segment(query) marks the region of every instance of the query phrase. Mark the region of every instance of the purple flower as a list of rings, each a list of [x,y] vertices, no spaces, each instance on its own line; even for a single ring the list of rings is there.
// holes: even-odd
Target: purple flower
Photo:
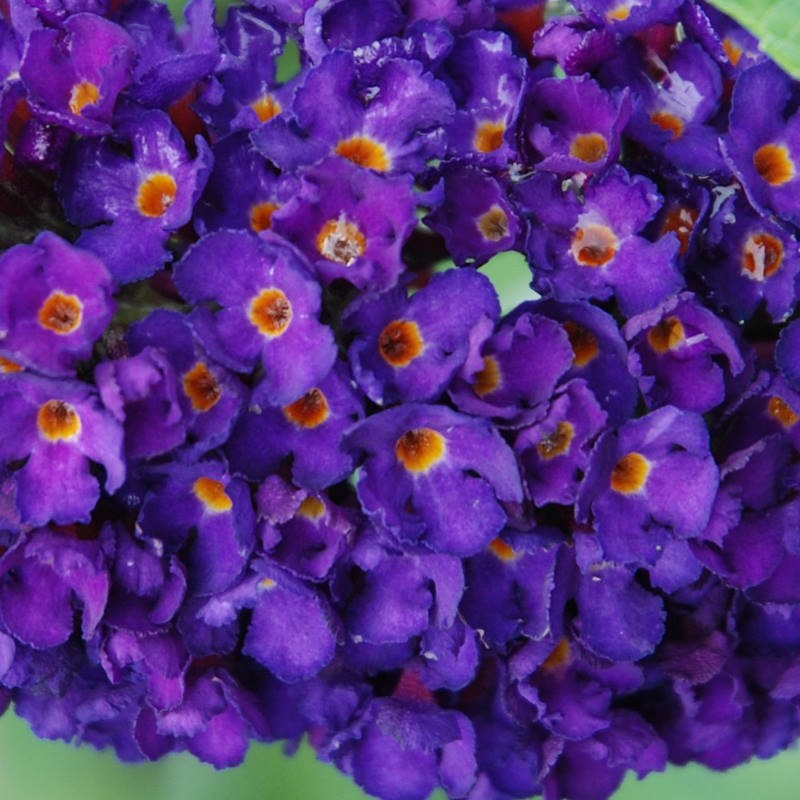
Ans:
[[[543,294],[564,302],[589,298],[606,299],[614,295],[623,313],[629,315],[645,311],[684,286],[675,264],[679,243],[674,237],[664,237],[653,243],[639,234],[660,208],[662,202],[654,184],[640,175],[631,176],[621,167],[615,167],[589,183],[584,189],[583,202],[560,188],[560,183],[541,174],[520,186],[519,191],[526,207],[531,209],[540,224],[531,226],[527,248],[533,266],[534,286]],[[541,204],[541,196],[547,197],[547,203]]]
[[[588,303],[557,303],[551,300],[544,300],[528,305],[519,306],[513,315],[520,317],[526,313],[535,312],[560,322],[569,339],[572,350],[572,365],[562,380],[577,378],[585,381],[608,416],[610,425],[618,425],[632,416],[638,400],[638,394],[635,383],[627,368],[628,350],[615,320],[600,308]]]
[[[282,681],[289,683],[312,677],[332,660],[336,643],[336,622],[327,601],[320,592],[275,566],[265,562],[259,565],[259,573],[248,576],[239,584],[227,592],[210,599],[197,614],[210,625],[221,625],[233,619],[241,607],[253,608],[253,612],[241,651],[267,667]],[[302,619],[302,629],[298,630],[297,621]]]
[[[28,534],[0,560],[0,618],[7,631],[22,643],[40,649],[48,649],[65,643],[73,633],[75,611],[79,609],[81,637],[86,640],[92,638],[103,616],[111,582],[107,569],[107,560],[111,553],[109,537],[105,536],[95,541],[82,541],[63,530],[38,529]]]
[[[516,156],[516,145],[506,133],[514,130],[524,92],[527,63],[512,52],[512,40],[504,33],[476,31],[457,40],[443,67],[458,106],[455,115],[447,128],[449,152],[451,156],[474,160],[485,166],[502,166]],[[479,72],[473,68],[477,62],[483,66]]]
[[[735,319],[744,319],[754,315],[761,303],[765,302],[767,311],[775,321],[782,321],[794,306],[797,291],[795,287],[800,266],[800,251],[793,228],[770,216],[754,212],[740,192],[736,192],[725,199],[709,222],[707,238],[707,254],[700,275]]]
[[[120,26],[95,14],[79,13],[71,16],[62,23],[62,32],[48,27],[31,31],[20,67],[20,75],[28,91],[31,105],[46,122],[62,125],[82,134],[97,135],[110,132],[113,112],[119,93],[133,81],[133,66],[138,55],[135,42]]]
[[[0,353],[14,362],[51,375],[66,376],[73,374],[78,362],[90,358],[95,341],[99,339],[111,319],[114,310],[110,276],[103,263],[90,253],[73,247],[51,232],[42,232],[31,245],[20,245],[5,252],[0,260],[2,283],[0,290]]]
[[[440,204],[425,218],[425,222],[436,232],[443,236],[450,255],[458,265],[479,266],[495,254],[515,247],[521,231],[521,226],[517,212],[507,196],[505,187],[495,179],[476,167],[461,165],[449,165],[442,170],[442,184],[443,196]]]
[[[135,356],[100,363],[95,372],[95,380],[103,402],[125,429],[125,455],[130,459],[145,459],[164,454],[178,447],[185,440],[188,422],[181,406],[177,374],[163,351],[152,347],[147,347]]]
[[[111,494],[121,486],[125,473],[122,446],[122,430],[118,422],[101,404],[96,394],[88,385],[74,381],[55,381],[17,373],[0,377],[0,414],[15,437],[4,436],[0,448],[0,461],[5,467],[14,462],[13,481],[21,521],[28,525],[43,525],[52,520],[57,523],[87,522],[100,496],[100,483],[90,472],[90,461],[105,468],[104,488]]]
[[[474,731],[467,717],[457,711],[440,709],[435,703],[422,701],[413,696],[407,699],[402,696],[374,699],[352,724],[335,737],[327,749],[338,765],[353,777],[362,788],[387,800],[424,800],[439,783],[456,796],[464,796],[472,784],[476,767],[474,751]]]
[[[552,502],[567,505],[574,503],[583,477],[590,462],[590,451],[595,439],[605,428],[607,416],[584,381],[576,379],[566,383],[560,391],[552,398],[546,415],[535,424],[522,429],[514,442],[514,450],[518,454],[524,482],[530,497],[536,505],[542,506]]]
[[[365,291],[384,291],[395,286],[404,269],[400,251],[416,224],[415,203],[411,182],[406,176],[382,176],[344,159],[329,158],[304,173],[299,192],[274,215],[273,222],[275,232],[293,242],[313,265],[320,282],[326,287],[336,280],[345,280]]]
[[[354,376],[365,393],[375,402],[382,405],[398,401],[431,401],[441,395],[454,375],[463,367],[473,373],[480,364],[479,349],[499,315],[499,306],[495,290],[483,275],[469,269],[447,271],[433,277],[428,285],[409,298],[404,290],[399,289],[358,305],[347,317],[347,326],[357,334],[348,352]],[[443,308],[449,305],[461,308],[458,321],[444,323]]]
[[[499,424],[515,427],[534,421],[542,416],[558,382],[572,366],[574,355],[567,331],[555,321],[531,312],[528,308],[520,306],[498,326],[495,332],[483,345],[480,351],[482,358],[481,368],[453,382],[450,393],[457,406],[464,411],[496,418]]]
[[[281,174],[252,147],[246,134],[239,132],[230,135],[215,143],[213,148],[214,166],[204,192],[195,209],[196,214],[195,225],[200,235],[215,230],[228,228],[249,230],[258,233],[271,228],[274,214],[298,192],[299,181],[292,176]]]
[[[152,110],[127,118],[121,130],[132,149],[132,158],[107,139],[83,140],[75,145],[60,179],[61,194],[67,216],[73,223],[85,229],[78,243],[100,256],[118,283],[127,283],[153,274],[170,257],[164,246],[170,233],[189,221],[193,207],[205,183],[211,164],[210,152],[203,138],[196,139],[197,158],[190,159],[183,140],[164,112]]]
[[[337,364],[325,378],[296,400],[281,407],[267,407],[263,400],[265,386],[260,385],[255,388],[252,407],[238,422],[226,444],[225,451],[233,470],[255,480],[263,480],[280,467],[285,460],[290,459],[292,479],[299,486],[317,491],[347,478],[354,466],[354,457],[342,444],[343,433],[363,416],[363,398],[352,388],[348,370]]]
[[[213,69],[219,59],[218,36],[214,25],[215,3],[211,0],[190,0],[185,5],[184,16],[188,24],[180,35],[176,35],[174,22],[167,8],[157,3],[145,2],[131,3],[124,6],[120,15],[120,22],[136,42],[138,54],[134,72],[134,84],[129,90],[132,97],[138,102],[149,107],[165,107],[185,95],[197,81],[206,77]]]
[[[233,7],[230,11],[221,34],[222,55],[209,85],[205,90],[198,105],[199,111],[213,126],[218,133],[223,134],[243,128],[249,130],[281,113],[289,100],[276,84],[276,71],[274,58],[280,51],[283,41],[282,35],[260,15],[242,7]]]
[[[728,136],[723,142],[724,151],[734,172],[741,182],[750,201],[756,208],[766,214],[773,212],[783,218],[798,224],[800,218],[796,210],[800,179],[797,168],[800,163],[800,116],[787,114],[792,88],[789,77],[771,61],[749,67],[735,83]],[[753,115],[754,102],[766,93],[772,98],[767,114]]]
[[[143,437],[133,447],[140,448],[153,431],[169,419],[170,423],[156,435],[169,437],[168,429],[185,430],[186,449],[194,455],[210,450],[226,441],[248,397],[247,389],[234,375],[211,359],[187,317],[173,311],[157,310],[129,329],[126,341],[134,358],[148,351],[142,360],[159,365],[161,380],[154,371],[150,373],[152,379],[159,382],[163,391],[158,400],[165,404],[159,406],[155,419],[150,418],[141,406],[135,412],[145,427],[132,438]],[[153,403],[152,393],[159,394],[151,387],[138,399],[144,405]],[[126,371],[125,360],[117,360],[114,372]],[[181,444],[180,433],[176,441],[176,446]],[[176,401],[180,406],[180,412],[175,406]]]
[[[145,496],[138,522],[138,535],[146,540],[157,540],[166,552],[181,552],[187,568],[188,589],[194,593],[208,595],[226,590],[242,574],[254,544],[255,518],[247,485],[242,481],[228,476],[223,464],[211,461],[206,461],[186,466],[177,464],[157,471],[148,476],[153,486],[150,492]]]
[[[739,375],[745,369],[745,362],[740,353],[732,326],[727,326],[715,315],[704,307],[691,294],[683,293],[672,298],[657,308],[633,318],[625,325],[624,332],[632,344],[629,364],[632,374],[637,377],[640,389],[649,406],[673,405],[684,410],[703,413],[712,409],[725,399],[725,377]],[[727,363],[727,371],[717,363],[722,356]]]
[[[291,170],[297,166],[316,162],[330,154],[336,154],[361,166],[380,172],[416,172],[430,158],[440,155],[442,150],[442,127],[454,113],[452,99],[443,85],[422,70],[418,62],[390,58],[370,67],[360,66],[351,53],[336,51],[325,57],[316,68],[309,71],[295,95],[292,108],[297,128],[289,126],[278,118],[258,130],[252,138],[258,150],[280,167]]]
[[[628,92],[624,91],[615,96],[604,91],[597,83],[585,76],[579,78],[545,78],[534,84],[526,100],[528,108],[525,124],[528,138],[537,155],[536,166],[540,169],[562,174],[602,172],[619,158],[621,135],[631,113],[631,102]]]
[[[522,495],[519,474],[511,451],[491,426],[483,420],[467,417],[442,407],[408,404],[377,414],[358,424],[348,435],[349,444],[367,454],[358,485],[359,499],[367,515],[401,541],[420,541],[435,551],[465,556],[481,551],[499,532],[507,519],[499,501],[520,502]],[[463,497],[471,498],[468,506],[463,506]]]
[[[221,231],[206,236],[191,248],[175,269],[175,282],[185,299],[198,303],[215,302],[222,308],[216,313],[200,313],[193,318],[193,323],[213,356],[233,370],[250,371],[259,361],[267,371],[261,389],[266,401],[276,405],[293,402],[309,390],[328,373],[336,356],[330,329],[318,321],[321,290],[312,279],[306,262],[296,250],[279,238],[266,235],[260,238],[245,232]]]
[[[613,562],[630,564],[661,565],[669,574],[660,575],[656,566],[653,576],[656,581],[679,581],[696,576],[695,562],[682,540],[698,536],[708,523],[712,503],[718,489],[719,471],[709,451],[708,431],[700,416],[669,406],[663,406],[643,417],[630,421],[615,432],[609,432],[600,439],[592,455],[591,462],[577,499],[577,516],[580,521],[592,523],[602,557]],[[691,475],[691,485],[686,483],[686,475]],[[677,564],[669,564],[672,558],[679,559]]]
[[[279,541],[269,553],[279,564],[296,576],[314,581],[326,580],[333,569],[339,565],[360,520],[351,510],[336,505],[325,495],[308,495],[299,504],[292,518],[277,526],[278,530],[269,532],[270,539],[274,535]],[[268,506],[263,510],[269,513],[267,494],[262,488],[258,496],[259,506]],[[262,541],[266,538],[262,529]]]
[[[502,538],[495,538],[485,551],[475,555],[467,561],[465,571],[466,589],[460,610],[470,627],[481,631],[482,640],[501,650],[520,636],[528,640],[539,640],[561,626],[560,619],[563,609],[557,600],[569,591],[567,587],[573,582],[570,573],[575,568],[567,560],[559,547],[544,548],[521,539],[510,544]]]

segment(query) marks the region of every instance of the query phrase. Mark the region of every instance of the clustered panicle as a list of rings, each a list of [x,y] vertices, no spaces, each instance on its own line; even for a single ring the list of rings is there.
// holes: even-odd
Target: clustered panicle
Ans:
[[[10,0],[1,18],[0,162],[0,710],[12,704],[39,736],[113,747],[128,762],[185,750],[221,769],[242,762],[250,742],[309,739],[319,754],[383,800],[422,800],[436,788],[468,800],[609,798],[625,777],[695,760],[719,770],[780,751],[800,733],[800,343],[797,280],[800,263],[800,88],[761,52],[752,36],[703,0],[577,0],[561,15],[542,0],[250,0],[216,23],[213,0],[190,0],[178,30],[164,5],[146,0]],[[524,255],[536,295],[506,312],[481,266],[507,250]],[[289,78],[275,66],[295,49],[300,64]]]

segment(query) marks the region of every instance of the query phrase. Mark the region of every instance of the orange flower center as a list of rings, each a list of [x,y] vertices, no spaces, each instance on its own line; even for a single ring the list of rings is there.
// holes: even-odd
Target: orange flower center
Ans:
[[[24,370],[23,366],[5,357],[0,356],[0,374],[7,373],[19,372]]]
[[[262,334],[271,338],[279,337],[287,330],[291,322],[293,314],[292,305],[282,290],[273,287],[262,290],[251,302],[249,312],[250,321],[255,325]]]
[[[680,252],[683,256],[688,250],[691,236],[699,216],[699,211],[685,206],[677,206],[669,211],[665,218],[661,228],[661,237],[670,232],[674,232],[679,240],[680,246]]]
[[[67,441],[75,439],[81,431],[81,422],[80,417],[73,406],[62,400],[51,399],[40,407],[37,418],[37,422],[39,430],[45,439],[54,442],[63,440]]]
[[[392,366],[398,368],[406,367],[421,354],[424,348],[424,340],[416,322],[405,320],[394,320],[385,326],[379,337],[378,342],[379,351],[384,360]]]
[[[545,672],[551,672],[563,666],[569,661],[571,653],[569,643],[566,637],[562,637],[559,642],[544,662],[541,667]]]
[[[577,134],[570,145],[570,154],[574,157],[579,159],[587,163],[592,163],[602,159],[608,154],[608,143],[605,137],[598,132]]]
[[[757,171],[763,180],[771,186],[780,186],[795,178],[796,169],[786,146],[771,143],[763,146],[756,151],[753,157],[753,162]]]
[[[397,458],[409,472],[416,473],[426,472],[445,457],[446,443],[444,437],[438,432],[429,428],[417,428],[404,433],[396,442],[395,450]]]
[[[473,389],[476,395],[482,397],[496,390],[502,383],[502,376],[499,364],[496,358],[492,356],[485,356],[483,369],[476,374],[473,385]]]
[[[267,94],[250,103],[250,107],[255,111],[261,123],[267,122],[281,113],[282,107],[279,101],[271,94]]]
[[[747,240],[743,248],[742,266],[744,274],[756,280],[762,281],[776,273],[783,263],[784,249],[781,240],[769,234],[761,233],[752,235]]]
[[[506,237],[509,233],[509,220],[504,210],[498,205],[493,205],[489,210],[478,218],[477,223],[478,228],[484,238],[490,241],[499,241]]]
[[[257,233],[269,229],[272,224],[272,217],[275,211],[279,209],[281,205],[271,202],[262,202],[251,207],[249,215],[250,228]]]
[[[668,132],[672,133],[674,139],[680,138],[684,131],[684,122],[677,116],[668,112],[662,111],[652,113],[650,119],[653,124]]]
[[[87,81],[81,81],[73,86],[70,93],[69,108],[72,113],[76,115],[81,115],[83,109],[89,106],[96,105],[100,97],[99,87],[94,83]]]
[[[800,416],[794,410],[784,399],[777,396],[772,396],[769,400],[767,406],[767,413],[781,424],[786,429],[792,428],[800,420]]]
[[[163,216],[173,203],[177,193],[177,185],[173,176],[165,172],[159,172],[151,175],[140,184],[136,202],[140,213],[146,217],[155,218]]]
[[[590,330],[573,321],[569,320],[563,323],[563,327],[567,334],[574,353],[573,366],[580,368],[585,366],[596,358],[600,350],[597,338]]]
[[[382,172],[388,171],[390,167],[390,161],[387,151],[383,145],[366,136],[354,136],[348,139],[339,141],[334,152],[360,166]]]
[[[650,462],[644,456],[637,452],[631,452],[618,461],[611,474],[611,488],[616,492],[627,495],[637,493],[644,487],[651,468]]]
[[[477,128],[474,138],[474,146],[477,151],[483,153],[490,153],[499,149],[502,145],[506,126],[504,122],[496,122],[489,121],[481,123]]]
[[[41,326],[60,335],[67,335],[78,329],[82,323],[83,305],[77,296],[54,290],[46,299],[40,308],[38,314],[38,320]]]
[[[516,560],[521,556],[506,542],[502,538],[496,537],[489,545],[489,550],[499,559],[506,562],[511,562]]]
[[[330,415],[330,409],[325,394],[318,388],[313,388],[301,398],[283,408],[283,413],[288,420],[299,427],[313,429],[324,423]]]
[[[735,67],[737,66],[743,54],[743,48],[738,44],[726,36],[723,41],[723,48],[731,63]]]
[[[184,391],[190,400],[194,409],[200,412],[205,412],[214,407],[222,396],[222,387],[204,362],[198,362],[192,369],[185,373],[182,380]]]
[[[347,219],[343,211],[338,218],[327,221],[318,234],[316,242],[317,248],[322,256],[332,261],[350,266],[366,252],[366,238],[357,225]]]
[[[656,353],[663,354],[667,352],[675,350],[685,342],[685,330],[680,320],[673,315],[662,320],[647,332],[647,340],[651,347]]]
[[[326,508],[324,502],[319,498],[315,496],[310,496],[303,500],[303,501],[298,509],[297,514],[311,520],[316,520],[321,518],[325,513]]]
[[[611,262],[616,255],[618,244],[617,238],[611,229],[605,225],[595,224],[590,224],[583,227],[578,228],[574,236],[571,249],[574,258],[581,265],[595,268],[604,266]]]
[[[566,421],[560,421],[553,432],[541,440],[537,445],[537,451],[540,457],[545,460],[549,460],[561,455],[568,453],[575,434],[575,430],[573,425]]]
[[[207,511],[214,513],[223,513],[231,510],[233,505],[232,500],[225,490],[225,485],[220,481],[206,477],[200,477],[193,483],[193,492],[203,505]]]

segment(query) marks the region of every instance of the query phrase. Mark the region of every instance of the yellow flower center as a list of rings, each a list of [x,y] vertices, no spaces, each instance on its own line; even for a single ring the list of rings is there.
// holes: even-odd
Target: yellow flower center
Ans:
[[[73,86],[70,93],[69,108],[72,113],[80,116],[84,108],[88,106],[96,105],[100,98],[99,86],[89,81],[81,81]]]

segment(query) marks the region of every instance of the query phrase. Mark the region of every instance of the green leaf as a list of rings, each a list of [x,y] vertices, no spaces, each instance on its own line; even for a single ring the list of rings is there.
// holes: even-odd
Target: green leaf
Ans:
[[[712,4],[720,10],[734,18],[760,39],[763,50],[779,63],[785,69],[796,77],[800,77],[800,49],[797,44],[800,39],[800,4],[795,0],[712,0]]]

